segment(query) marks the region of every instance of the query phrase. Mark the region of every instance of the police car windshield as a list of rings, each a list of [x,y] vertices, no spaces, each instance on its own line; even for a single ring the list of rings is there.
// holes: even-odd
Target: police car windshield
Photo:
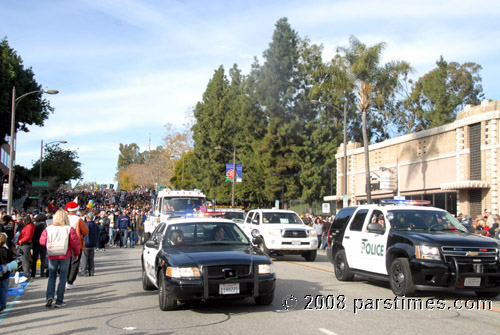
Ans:
[[[267,213],[263,213],[263,217],[262,222],[265,224],[303,224],[300,218],[297,214],[293,213],[268,212]]]
[[[197,210],[202,206],[204,202],[204,198],[190,197],[174,197],[172,198],[164,198],[162,208],[162,213],[177,212],[183,212]]]
[[[460,232],[468,232],[468,230],[450,214],[444,211],[428,210],[406,210],[403,209],[399,210],[390,210],[388,216],[392,228],[397,230],[414,231],[437,231]]]
[[[199,222],[186,222],[181,224],[173,224],[168,226],[163,241],[163,246],[167,247],[174,246],[180,247],[181,246],[219,245],[225,244],[235,245],[250,244],[250,241],[243,231],[234,223],[220,222],[222,223],[214,222],[201,223]]]

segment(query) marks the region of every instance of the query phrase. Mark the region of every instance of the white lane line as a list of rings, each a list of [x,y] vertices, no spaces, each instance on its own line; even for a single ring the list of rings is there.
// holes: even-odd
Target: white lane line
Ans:
[[[337,335],[336,333],[324,328],[319,328],[319,332],[320,331],[325,334],[330,335]]]

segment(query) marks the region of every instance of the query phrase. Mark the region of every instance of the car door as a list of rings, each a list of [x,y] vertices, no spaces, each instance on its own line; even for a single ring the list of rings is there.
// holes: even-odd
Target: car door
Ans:
[[[348,263],[351,268],[360,269],[362,264],[361,257],[361,248],[362,230],[368,213],[368,209],[359,209],[355,214],[349,225],[346,228],[342,244],[343,244],[345,250]]]
[[[157,284],[156,267],[156,263],[155,265],[157,255],[160,250],[166,225],[165,223],[160,223],[153,232],[150,239],[146,243],[144,247],[144,260],[146,268],[146,271],[149,277]]]
[[[387,271],[385,263],[386,256],[387,240],[389,230],[388,221],[382,212],[382,211],[375,209],[368,215],[369,219],[365,221],[362,231],[362,235],[360,253],[360,266],[363,270],[375,273],[383,274],[387,274]],[[376,223],[380,225],[380,222],[383,222],[384,228],[384,233],[380,233],[379,231],[370,231],[368,228],[368,224],[372,223]]]
[[[247,237],[251,238],[252,222],[253,216],[254,218],[255,211],[250,211],[247,215],[243,224],[243,230],[247,236]]]

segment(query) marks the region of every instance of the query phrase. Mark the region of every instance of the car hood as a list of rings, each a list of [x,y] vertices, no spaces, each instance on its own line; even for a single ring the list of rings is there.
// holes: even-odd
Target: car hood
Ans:
[[[457,232],[405,232],[404,235],[411,240],[416,244],[421,243],[438,244],[444,246],[463,246],[461,247],[472,246],[499,247],[500,245],[494,239],[474,234],[465,233]]]
[[[296,229],[311,230],[314,229],[310,227],[305,225],[299,224],[289,224],[271,223],[264,223],[259,226],[261,227],[266,227],[266,229]],[[258,229],[260,228],[255,228]]]
[[[261,252],[247,246],[205,246],[188,246],[176,248],[170,248],[164,251],[170,265],[175,266],[207,266],[221,264],[241,264],[264,263],[270,263],[270,259]]]

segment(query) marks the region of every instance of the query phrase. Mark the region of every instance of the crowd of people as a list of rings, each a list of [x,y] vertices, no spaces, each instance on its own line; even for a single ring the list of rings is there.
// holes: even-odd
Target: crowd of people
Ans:
[[[0,313],[6,306],[9,277],[5,265],[19,259],[21,275],[19,282],[34,280],[37,275],[48,278],[46,297],[46,307],[52,307],[54,301],[56,309],[64,306],[64,293],[66,289],[77,289],[75,282],[78,276],[93,276],[95,271],[94,258],[95,251],[103,251],[108,247],[133,248],[142,236],[143,227],[150,204],[150,197],[142,191],[116,195],[108,192],[71,192],[63,191],[56,194],[42,210],[34,210],[29,213],[15,210],[12,215],[7,215],[0,210],[0,289]],[[59,254],[53,253],[54,237],[62,235],[59,228],[66,229],[66,248]],[[58,277],[59,281],[56,291],[56,281]]]
[[[315,229],[317,235],[318,241],[318,249],[324,250],[327,246],[328,238],[328,232],[332,223],[335,218],[335,215],[325,216],[320,215],[316,216],[312,214],[306,213],[305,215],[301,215],[301,219],[306,225],[310,226]]]
[[[495,237],[499,233],[500,219],[499,214],[490,210],[486,209],[482,215],[477,215],[475,219],[472,219],[470,215],[465,215],[461,213],[457,214],[457,219],[472,233],[490,237]]]

